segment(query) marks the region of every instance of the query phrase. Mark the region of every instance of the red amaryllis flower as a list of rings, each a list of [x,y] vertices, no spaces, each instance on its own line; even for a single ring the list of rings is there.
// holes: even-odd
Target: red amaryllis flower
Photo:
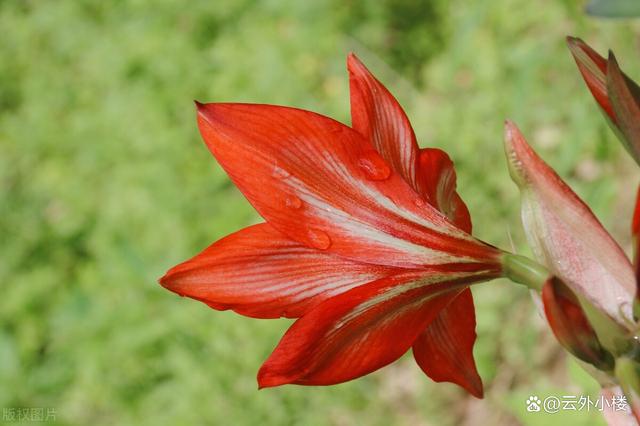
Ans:
[[[610,51],[607,60],[601,56],[581,39],[573,37],[568,37],[567,42],[587,86],[600,106],[613,130],[635,161],[640,165],[640,87],[621,70],[613,53]],[[640,241],[638,237],[640,230],[640,188],[639,188],[632,225],[632,234],[634,242],[634,263],[636,272],[636,283],[638,287],[634,309],[635,318],[640,318],[640,263]]]
[[[613,130],[636,162],[640,163],[640,87],[632,80],[622,72],[612,51],[606,60],[580,38],[568,37],[567,42],[579,69],[588,87],[607,118]]]
[[[627,326],[631,323],[635,286],[634,271],[625,253],[604,228],[589,208],[533,150],[515,125],[507,121],[505,136],[505,147],[512,179],[519,186],[522,197],[522,220],[528,240],[538,261],[545,265],[556,278],[546,282],[542,297],[549,322],[559,341],[567,346],[574,355],[601,368],[611,364],[610,356],[601,350],[601,343],[607,350],[616,352],[620,345],[613,340],[629,331]],[[589,307],[590,316],[581,310],[585,306]],[[597,324],[606,324],[598,329],[604,332],[598,334]],[[577,297],[569,296],[569,288]],[[593,322],[593,329],[587,324]]]
[[[178,294],[197,299],[218,310],[231,309],[241,314],[259,318],[289,317],[298,319],[286,333],[257,375],[260,388],[285,384],[330,385],[360,377],[394,361],[411,348],[420,367],[434,380],[455,382],[480,398],[483,389],[471,352],[476,337],[474,305],[468,285],[502,275],[501,251],[470,236],[471,224],[467,208],[456,192],[456,178],[450,158],[437,149],[419,149],[411,125],[397,101],[353,54],[348,58],[351,92],[352,128],[321,115],[297,109],[270,105],[230,104],[198,104],[198,124],[204,141],[223,168],[266,222],[246,228],[218,241],[193,258],[173,268],[161,280],[162,285]]]

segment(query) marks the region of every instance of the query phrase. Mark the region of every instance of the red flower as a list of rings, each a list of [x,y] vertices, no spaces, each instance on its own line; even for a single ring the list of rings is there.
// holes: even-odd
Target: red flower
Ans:
[[[634,160],[640,165],[640,87],[621,70],[613,53],[609,50],[609,57],[605,59],[579,38],[567,37],[567,42],[585,82],[604,113],[611,127]],[[639,187],[631,230],[634,244],[634,264],[636,280],[636,295],[633,309],[635,318],[640,318],[640,240],[637,236],[640,232],[640,189]]]
[[[610,50],[608,59],[603,58],[580,38],[568,37],[567,42],[578,67],[589,89],[608,119],[612,128],[625,147],[638,164],[640,164],[640,87],[622,72],[613,53]]]
[[[502,275],[501,251],[472,237],[469,212],[455,190],[456,178],[451,159],[438,149],[419,149],[411,125],[397,101],[352,54],[348,60],[351,90],[352,128],[320,115],[298,109],[269,105],[229,104],[197,104],[199,129],[210,151],[266,222],[245,228],[211,245],[197,256],[171,269],[160,282],[171,291],[202,301],[217,310],[231,309],[241,314],[259,318],[289,317],[298,318],[257,374],[260,388],[285,384],[326,385],[343,382],[365,375],[401,357],[411,346],[418,364],[433,380],[454,382],[481,398],[482,384],[471,353],[475,338],[475,312],[468,285]]]
[[[626,326],[630,318],[635,287],[635,281],[631,263],[622,249],[602,225],[591,210],[551,168],[531,148],[515,124],[507,121],[505,135],[505,148],[511,176],[520,189],[522,202],[522,220],[528,241],[537,260],[548,268],[551,273],[562,280],[574,292],[585,299],[599,311],[611,318],[621,326]]]

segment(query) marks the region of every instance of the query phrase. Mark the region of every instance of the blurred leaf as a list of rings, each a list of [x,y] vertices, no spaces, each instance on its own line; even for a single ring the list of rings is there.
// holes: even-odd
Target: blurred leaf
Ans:
[[[613,18],[623,18],[636,17],[640,16],[640,1],[636,0],[592,0],[586,7],[586,12],[591,15],[595,16]]]

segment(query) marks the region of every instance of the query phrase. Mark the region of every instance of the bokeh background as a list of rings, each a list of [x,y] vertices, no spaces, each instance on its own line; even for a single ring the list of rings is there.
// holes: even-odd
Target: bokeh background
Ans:
[[[476,400],[449,383],[436,385],[421,373],[410,356],[365,378],[337,386],[312,388],[291,386],[257,391],[255,374],[289,324],[288,320],[258,321],[215,310],[163,290],[156,280],[171,266],[191,256],[215,240],[260,219],[206,150],[197,132],[193,100],[277,103],[310,109],[349,123],[346,54],[353,50],[395,94],[407,110],[422,145],[445,148],[457,164],[459,190],[472,212],[476,235],[499,246],[528,254],[519,219],[519,195],[508,175],[502,151],[502,124],[507,117],[517,121],[531,142],[589,204],[626,249],[637,171],[612,135],[583,84],[563,39],[568,34],[580,36],[603,53],[612,47],[629,75],[640,77],[638,46],[640,27],[634,21],[593,19],[583,14],[583,3],[575,0],[370,0],[65,1],[3,0],[0,9],[0,407],[53,407],[58,425],[132,425],[221,424],[240,425],[503,425],[604,424],[597,412],[569,412],[548,416],[524,410],[528,395],[597,395],[597,385],[563,353],[537,314],[526,291],[505,281],[475,286],[479,338],[474,352],[485,384],[485,400]]]

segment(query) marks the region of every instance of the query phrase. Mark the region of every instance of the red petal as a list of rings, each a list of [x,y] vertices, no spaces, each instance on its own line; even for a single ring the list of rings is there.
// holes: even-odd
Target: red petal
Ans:
[[[471,232],[471,222],[468,210],[456,192],[456,177],[452,162],[447,154],[442,150],[430,148],[420,150],[416,141],[415,135],[406,114],[398,102],[383,84],[379,82],[354,54],[348,56],[348,67],[350,78],[352,127],[367,138],[392,168],[402,176],[404,180],[430,203],[465,231]]]
[[[478,398],[483,398],[483,388],[482,381],[477,371],[473,355],[473,348],[476,338],[475,328],[476,324],[473,298],[470,289],[465,289],[448,305],[444,308],[436,318],[417,339],[413,345],[413,354],[420,368],[432,379],[437,382],[446,381],[456,383]]]
[[[450,301],[469,280],[478,281],[495,277],[495,273],[490,271],[471,277],[461,274],[457,279],[451,274],[442,274],[432,271],[427,274],[394,276],[363,285],[327,300],[309,311],[290,328],[259,372],[258,379],[260,387],[276,386],[289,383],[309,385],[328,385],[344,382],[370,373],[394,361],[407,351],[419,334]]]
[[[620,70],[614,56],[610,51],[608,60],[602,57],[584,42],[577,38],[567,37],[568,44],[580,71],[589,89],[609,120],[612,128],[627,150],[640,165],[640,127],[638,123],[640,119],[640,87]]]
[[[447,381],[460,385],[476,397],[481,398],[483,394],[482,382],[476,368],[473,356],[473,347],[476,339],[475,326],[476,326],[472,292],[468,289],[463,292],[447,306],[419,337],[413,347],[414,356],[418,364],[427,375],[437,382]],[[456,175],[453,163],[447,154],[439,149],[427,148],[420,151],[417,181],[420,192],[426,200],[444,214],[460,228],[470,233],[472,228],[470,215],[466,206],[456,191]]]
[[[637,238],[640,234],[640,185],[637,190],[636,196],[636,200],[631,230],[633,236]]]
[[[505,147],[512,177],[521,190],[522,198],[522,218],[528,239],[538,260],[547,266],[553,274],[561,278],[570,288],[623,325],[626,323],[623,314],[629,317],[635,286],[634,274],[628,259],[623,251],[603,227],[591,211],[551,168],[538,157],[513,123],[507,122],[506,126]]]
[[[609,99],[606,86],[607,60],[600,55],[582,40],[578,38],[571,37],[567,37],[567,41],[569,48],[584,79],[590,91],[600,106],[615,125],[617,120]]]
[[[161,284],[172,291],[204,302],[218,310],[232,309],[241,314],[257,318],[298,317],[311,307],[328,298],[357,286],[376,280],[392,273],[392,268],[354,262],[312,249],[290,240],[267,224],[259,224],[241,230],[218,241],[193,258],[171,269],[161,280]]]
[[[416,170],[418,155],[418,147],[413,129],[404,111],[398,102],[382,83],[378,81],[354,54],[349,54],[347,63],[350,79],[350,84],[352,127],[372,143],[377,151],[398,174],[416,190]]]
[[[471,233],[472,228],[470,214],[465,204],[456,191],[456,175],[453,163],[447,153],[439,149],[431,148],[425,148],[420,151],[417,182],[420,192],[430,204],[446,215],[451,221],[466,232]]]
[[[609,55],[607,71],[607,88],[611,105],[617,119],[618,127],[623,136],[622,141],[628,151],[635,160],[640,164],[640,97],[638,93],[640,90],[635,84],[624,75],[619,67],[615,57],[611,51]]]
[[[577,298],[566,285],[556,277],[551,277],[543,286],[541,297],[543,302],[546,317],[550,326],[559,342],[573,354],[580,359],[593,365],[602,370],[608,371],[612,369],[614,361],[612,356],[602,347],[592,327]]]
[[[456,192],[456,177],[453,163],[444,151],[437,149],[427,149],[419,150],[413,130],[403,109],[392,95],[352,53],[348,58],[348,67],[350,75],[351,109],[353,127],[368,139],[387,162],[428,202],[446,216],[461,229],[471,234],[471,219],[467,207]],[[472,350],[475,339],[475,315],[471,293],[469,289],[452,303],[452,308],[446,308],[422,335],[417,344],[419,356],[418,361],[428,375],[438,381],[451,381],[467,387],[471,393],[477,396],[482,395],[482,383],[475,369]],[[446,312],[462,311],[468,320],[458,321]],[[449,330],[462,337],[458,340],[447,338]],[[423,365],[435,365],[428,372]],[[446,338],[437,339],[441,335]],[[436,364],[443,365],[439,369]]]
[[[636,284],[635,305],[640,305],[640,185],[637,191],[635,208],[632,223],[632,231],[634,255],[634,261]],[[639,312],[633,312],[638,316]],[[635,310],[639,310],[638,308],[634,308]]]
[[[233,104],[199,104],[198,122],[205,142],[235,183],[259,212],[270,224],[290,238],[317,249],[335,253],[357,261],[407,267],[455,263],[472,264],[495,263],[499,253],[496,249],[478,241],[454,226],[435,210],[424,204],[399,175],[390,170],[384,161],[357,132],[331,119],[309,112],[290,108],[265,105]]]

